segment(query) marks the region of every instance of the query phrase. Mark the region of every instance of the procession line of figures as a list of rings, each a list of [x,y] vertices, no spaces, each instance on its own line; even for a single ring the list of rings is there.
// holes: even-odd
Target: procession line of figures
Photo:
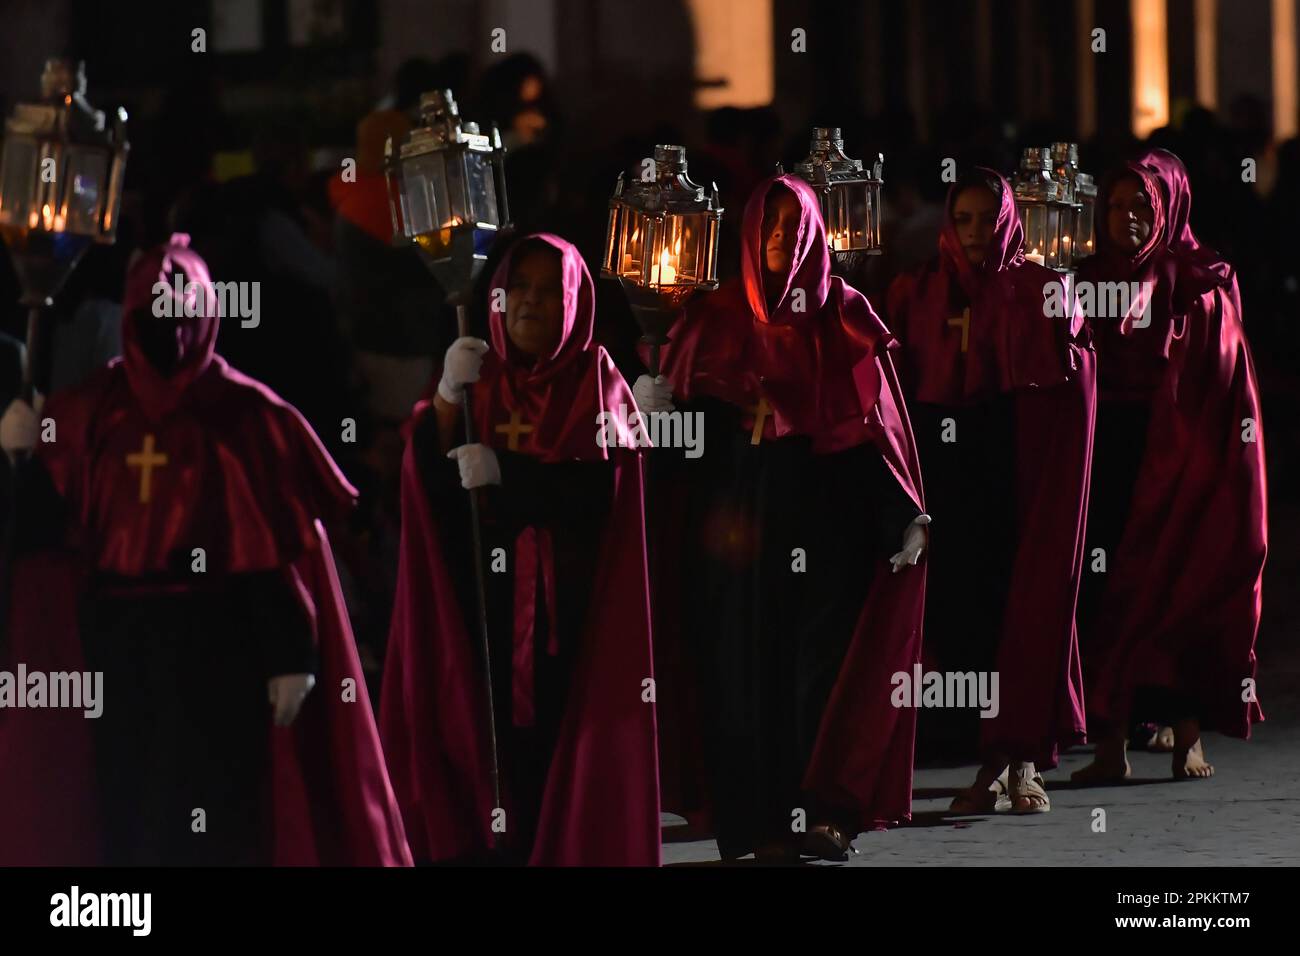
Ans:
[[[1261,713],[1253,691],[1267,519],[1259,399],[1233,269],[1190,231],[1188,177],[1176,156],[1156,149],[1114,171],[1100,191],[1099,254],[1083,264],[1079,281],[1144,283],[1152,298],[1117,317],[1050,316],[1043,291],[1063,278],[1027,260],[1009,184],[996,172],[977,168],[951,188],[937,258],[890,288],[884,319],[832,270],[816,197],[800,179],[780,174],[761,183],[745,207],[739,279],[689,303],[672,329],[659,376],[642,375],[630,389],[594,336],[594,284],[575,246],[548,233],[518,239],[491,278],[505,305],[488,316],[490,339],[458,338],[409,422],[402,475],[400,569],[377,720],[368,700],[326,532],[357,496],[297,411],[214,354],[217,318],[150,307],[177,275],[206,288],[208,270],[181,235],[137,261],[127,279],[122,357],[38,409],[16,400],[3,416],[8,668],[103,675],[102,717],[27,702],[0,710],[0,862],[399,864],[496,858],[536,864],[658,864],[662,810],[675,810],[715,834],[723,859],[842,858],[856,834],[909,819],[918,710],[898,683],[925,670],[991,676],[999,700],[978,719],[980,771],[953,811],[1048,811],[1042,773],[1088,734],[1097,745],[1083,782],[1122,780],[1131,726],[1152,723],[1141,742],[1172,750],[1175,778],[1208,776],[1201,730],[1246,737]],[[639,446],[619,408],[702,413],[704,455]],[[478,496],[483,573],[469,559],[475,528],[467,487]],[[479,442],[460,442],[465,396]],[[482,576],[490,667],[479,641]]]

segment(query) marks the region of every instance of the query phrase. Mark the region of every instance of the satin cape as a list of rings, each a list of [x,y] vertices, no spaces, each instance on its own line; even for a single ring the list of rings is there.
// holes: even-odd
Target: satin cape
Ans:
[[[410,855],[382,753],[325,526],[346,512],[357,495],[303,419],[265,386],[234,371],[213,351],[219,322],[206,266],[178,233],[169,244],[144,254],[128,274],[124,305],[123,354],[80,386],[52,396],[43,413],[57,428],[55,441],[38,445],[37,454],[70,509],[70,547],[24,557],[14,567],[10,669],[21,661],[31,670],[84,670],[74,599],[90,569],[131,576],[190,567],[192,548],[205,548],[208,573],[285,570],[314,626],[319,667],[317,684],[289,729],[266,724],[271,741],[272,860],[279,865],[410,865]],[[0,864],[93,864],[98,860],[91,728],[79,711],[12,710],[0,717]],[[145,358],[140,341],[140,311],[153,308],[156,282],[171,289],[176,274],[204,289],[204,305],[189,295],[199,314],[177,322],[178,367],[164,379]],[[140,468],[127,466],[125,455],[141,453],[146,434],[167,460],[154,469],[147,507]]]
[[[643,700],[643,681],[653,676],[641,457],[630,445],[632,436],[611,425],[628,447],[601,447],[596,440],[599,413],[636,410],[632,394],[603,348],[593,343],[594,292],[591,278],[576,248],[558,236],[539,234],[520,240],[546,243],[561,254],[565,321],[556,349],[529,367],[508,340],[503,312],[489,312],[491,345],[471,394],[479,440],[502,446],[494,428],[518,409],[534,427],[519,449],[543,462],[612,460],[614,468],[613,501],[602,540],[585,628],[559,736],[546,781],[530,865],[658,865],[661,859],[655,704]],[[480,853],[491,845],[492,794],[483,673],[474,609],[462,606],[447,565],[468,556],[448,554],[442,544],[438,503],[429,501],[410,441],[402,468],[402,530],[398,581],[381,702],[380,727],[415,859],[441,861]],[[492,289],[505,289],[517,243],[492,279]],[[414,422],[434,413],[427,400],[415,406]]]
[[[937,261],[894,280],[887,299],[889,321],[901,339],[905,382],[914,401],[953,406],[972,405],[1009,391],[1015,398],[1016,488],[1017,538],[996,660],[1000,683],[998,715],[980,721],[982,751],[1055,767],[1061,750],[1085,741],[1086,723],[1076,610],[1085,543],[1085,529],[1096,406],[1096,365],[1082,314],[1067,303],[1060,275],[1024,258],[1022,229],[1009,183],[993,170],[976,168],[976,186],[982,180],[997,185],[1000,199],[995,231],[982,267],[970,265],[953,225],[953,207],[959,192],[973,183],[964,179],[949,190]],[[959,286],[970,309],[966,329],[951,325],[954,284]],[[1066,314],[1054,319],[1045,312],[1046,292],[1058,292]],[[938,514],[931,532],[936,552],[944,547],[943,514]]]
[[[1189,224],[1191,194],[1186,169],[1174,154],[1157,148],[1122,167],[1102,184],[1098,199],[1098,254],[1082,264],[1081,280],[1151,282],[1153,288],[1150,324],[1143,326],[1140,314],[1092,322],[1101,371],[1102,399],[1149,401],[1151,417],[1129,516],[1110,566],[1096,625],[1086,642],[1092,712],[1114,720],[1125,719],[1138,686],[1170,688],[1193,699],[1204,728],[1243,738],[1263,715],[1253,689],[1256,675],[1255,640],[1260,619],[1263,568],[1267,552],[1267,496],[1260,396],[1254,365],[1242,325],[1240,296],[1233,267],[1197,239]],[[1153,204],[1154,222],[1151,237],[1133,257],[1114,247],[1104,227],[1109,196],[1118,178],[1136,175]]]
[[[904,492],[923,511],[923,489],[912,431],[890,353],[898,344],[861,294],[830,273],[829,252],[817,199],[811,188],[796,176],[780,175],[763,180],[746,205],[741,236],[741,277],[694,301],[675,324],[663,354],[663,369],[678,400],[708,395],[745,409],[764,396],[775,412],[765,423],[765,439],[807,435],[818,453],[835,452],[871,441]],[[890,702],[892,676],[920,662],[925,581],[925,562],[894,575],[886,559],[875,567],[871,585],[822,719],[803,787],[836,806],[855,809],[868,829],[909,819],[916,715],[912,708],[895,708]],[[791,270],[775,307],[768,308],[763,279],[762,223],[769,194],[780,187],[792,192],[800,204],[800,221]]]

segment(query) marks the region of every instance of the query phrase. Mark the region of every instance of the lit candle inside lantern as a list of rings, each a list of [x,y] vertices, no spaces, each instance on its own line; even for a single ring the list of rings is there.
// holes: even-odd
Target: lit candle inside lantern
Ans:
[[[39,223],[38,213],[34,210],[30,213],[29,220],[29,228],[36,229]]]
[[[1026,259],[1041,265],[1045,265],[1045,260],[1043,255],[1039,253],[1038,248],[1036,247],[1026,255]]]
[[[838,231],[833,235],[832,242],[832,248],[837,251],[845,250],[849,248],[849,240],[846,232]]]
[[[675,284],[677,276],[678,256],[680,252],[680,240],[679,238],[671,256],[666,247],[661,254],[659,263],[652,268],[651,279],[651,285],[665,286]]]
[[[43,222],[45,230],[51,230],[53,227],[53,216],[49,204],[44,204],[42,211]]]

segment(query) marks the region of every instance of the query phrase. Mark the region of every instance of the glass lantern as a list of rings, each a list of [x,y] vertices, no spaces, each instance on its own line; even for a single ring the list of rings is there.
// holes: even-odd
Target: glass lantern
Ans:
[[[628,183],[620,173],[610,204],[602,271],[603,277],[619,279],[625,285],[648,290],[667,299],[672,308],[678,306],[694,290],[717,288],[717,255],[722,208],[717,203],[716,185],[708,192],[688,179],[685,149],[677,145],[656,145],[652,170],[647,168],[644,178]]]
[[[22,304],[28,308],[28,355],[24,371],[23,394],[30,394],[39,345],[40,318],[87,249],[92,243],[113,244],[120,215],[121,194],[129,145],[125,136],[126,112],[119,107],[110,122],[86,100],[85,65],[53,57],[45,62],[39,103],[18,103],[7,120],[0,160],[0,233],[8,246],[23,290]]]
[[[414,129],[400,146],[389,139],[385,149],[385,168],[395,244],[412,242],[422,250],[436,275],[444,282],[444,270],[438,267],[454,261],[472,272],[474,263],[481,266],[496,235],[509,220],[504,174],[504,150],[498,130],[492,126],[490,134],[481,133],[477,124],[462,121],[451,90],[436,90],[421,95],[420,111],[424,126]]]
[[[1077,171],[1075,178],[1075,200],[1079,208],[1076,237],[1075,260],[1076,264],[1095,253],[1095,241],[1096,205],[1098,188],[1092,175]]]
[[[1091,237],[1090,224],[1085,233],[1084,217],[1085,209],[1081,199],[1080,178],[1078,167],[1078,143],[1058,142],[1051,145],[1054,177],[1062,188],[1062,198],[1073,206],[1068,223],[1068,252],[1071,258],[1067,264],[1071,269],[1091,252],[1085,246]],[[1086,174],[1083,179],[1090,181]]]
[[[870,172],[864,173],[862,162],[845,156],[840,128],[814,128],[808,157],[794,167],[795,174],[809,183],[818,195],[826,231],[827,243],[834,258],[842,265],[851,261],[861,254],[880,254],[881,191],[883,183],[883,154],[878,154]]]
[[[1074,258],[1073,246],[1075,206],[1064,198],[1065,187],[1054,177],[1050,148],[1035,148],[1024,149],[1019,169],[1012,182],[1014,199],[1024,232],[1024,254],[1026,259],[1060,272],[1072,271]]]
[[[18,104],[6,122],[3,151],[0,155],[0,228],[9,242],[31,240],[30,232],[75,237],[83,241],[69,244],[84,247],[89,241],[111,244],[115,238],[128,145],[125,135],[126,112],[119,107],[110,126],[103,111],[96,110],[85,100],[86,80],[83,65],[53,58],[46,62],[41,80],[42,95],[40,103]]]

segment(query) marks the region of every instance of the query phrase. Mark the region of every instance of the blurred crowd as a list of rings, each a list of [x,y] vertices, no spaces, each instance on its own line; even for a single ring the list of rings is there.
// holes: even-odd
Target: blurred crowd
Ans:
[[[1019,123],[1007,115],[967,105],[932,120],[933,137],[920,138],[914,117],[901,108],[878,115],[820,115],[811,103],[805,124],[791,126],[772,108],[723,108],[609,142],[598,135],[566,136],[565,105],[539,60],[525,53],[505,57],[477,76],[467,55],[402,63],[382,100],[357,120],[353,143],[315,143],[290,123],[251,131],[243,145],[251,154],[251,170],[220,170],[217,160],[239,137],[213,82],[198,75],[171,90],[157,113],[133,118],[131,153],[118,243],[91,250],[55,302],[49,367],[39,375],[49,391],[66,387],[117,352],[123,277],[131,254],[177,231],[187,232],[217,281],[260,282],[262,323],[254,329],[227,322],[217,346],[235,367],[267,383],[302,411],[363,495],[350,538],[338,543],[344,581],[363,658],[372,674],[382,655],[394,585],[399,517],[397,484],[407,411],[427,389],[456,326],[443,294],[412,249],[393,246],[382,169],[384,143],[417,125],[420,93],[437,88],[454,89],[464,117],[499,126],[505,143],[510,209],[518,232],[551,231],[575,243],[597,275],[610,194],[618,172],[632,168],[660,142],[683,143],[695,182],[717,185],[726,209],[719,263],[722,278],[736,271],[740,212],[752,187],[780,162],[788,169],[806,155],[812,125],[842,126],[849,155],[868,160],[884,153],[884,254],[868,258],[850,278],[878,307],[892,277],[934,256],[946,188],[940,174],[944,158],[1014,172],[1021,147],[1078,138],[1069,127]],[[1192,175],[1192,225],[1202,241],[1221,250],[1239,271],[1245,319],[1264,390],[1274,496],[1295,485],[1297,434],[1293,409],[1300,401],[1300,256],[1288,245],[1300,216],[1300,141],[1274,142],[1269,104],[1243,96],[1216,113],[1189,103],[1175,105],[1173,121],[1146,142],[1178,153]],[[597,332],[630,382],[641,372],[635,323],[616,284],[599,282]],[[1139,144],[1121,129],[1081,143],[1081,168],[1099,177]],[[7,257],[0,257],[0,289],[5,333],[22,336],[17,282]],[[342,157],[356,159],[355,183],[340,176]],[[343,440],[346,419],[356,421],[356,442]]]

